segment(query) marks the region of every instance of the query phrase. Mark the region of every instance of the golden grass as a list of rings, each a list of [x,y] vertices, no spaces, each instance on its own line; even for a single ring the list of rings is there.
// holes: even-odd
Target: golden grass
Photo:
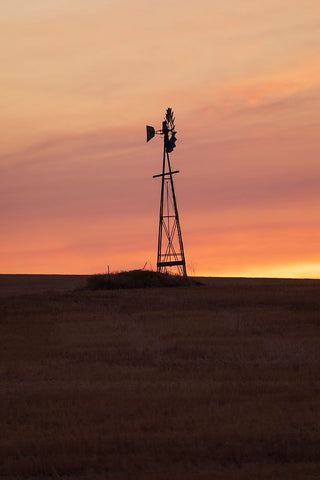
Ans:
[[[203,287],[92,292],[67,290],[75,285],[61,278],[60,289],[55,278],[55,292],[49,294],[50,280],[47,276],[46,288],[40,285],[40,293],[18,295],[19,288],[2,289],[0,335],[1,340],[0,353],[1,397],[0,478],[4,480],[61,478],[66,479],[169,479],[203,480],[216,479],[316,479],[320,466],[320,384],[319,380],[320,340],[320,281],[303,281],[212,279]],[[26,283],[21,291],[28,292]]]

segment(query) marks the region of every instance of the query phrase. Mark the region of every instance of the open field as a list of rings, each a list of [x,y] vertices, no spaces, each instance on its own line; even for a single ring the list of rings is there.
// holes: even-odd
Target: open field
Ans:
[[[0,479],[4,480],[61,478],[66,480],[113,479],[170,480],[319,479],[320,469],[320,281],[292,280],[206,279],[203,287],[160,288],[95,292],[75,290],[85,284],[86,276],[0,276],[0,364],[1,386],[0,411]]]

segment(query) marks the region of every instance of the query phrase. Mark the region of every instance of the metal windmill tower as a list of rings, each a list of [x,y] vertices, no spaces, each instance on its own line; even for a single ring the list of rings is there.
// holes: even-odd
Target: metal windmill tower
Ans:
[[[172,109],[168,108],[166,112],[165,119],[162,123],[162,129],[157,131],[151,126],[146,126],[147,134],[147,142],[153,138],[155,134],[162,135],[164,140],[162,169],[162,173],[152,177],[154,178],[161,177],[160,213],[159,218],[158,247],[157,258],[157,271],[160,272],[176,271],[179,275],[187,276],[186,265],[180,223],[176,198],[173,179],[173,175],[180,172],[178,170],[172,171],[169,155],[175,147],[176,139],[175,120]]]

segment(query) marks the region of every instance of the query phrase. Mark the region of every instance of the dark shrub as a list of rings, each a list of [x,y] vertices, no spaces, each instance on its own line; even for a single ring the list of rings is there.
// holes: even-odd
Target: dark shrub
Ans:
[[[123,271],[118,273],[102,274],[96,274],[89,277],[87,281],[87,288],[91,290],[116,289],[147,288],[150,287],[163,287],[184,286],[200,284],[191,278],[165,273],[160,273],[147,270],[132,270],[130,271]]]

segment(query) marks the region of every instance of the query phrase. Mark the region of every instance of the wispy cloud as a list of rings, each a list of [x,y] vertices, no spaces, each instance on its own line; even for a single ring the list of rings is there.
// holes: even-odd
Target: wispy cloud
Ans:
[[[159,129],[166,107],[173,106],[177,119],[178,141],[172,160],[174,167],[182,171],[176,182],[185,242],[191,255],[199,256],[199,264],[215,271],[218,260],[211,252],[216,248],[223,273],[223,262],[236,272],[238,263],[244,267],[265,266],[270,262],[294,263],[298,257],[306,263],[311,261],[298,245],[312,243],[319,196],[319,140],[320,76],[318,19],[320,7],[315,1],[302,5],[298,0],[239,1],[201,0],[196,4],[180,0],[160,4],[146,0],[107,0],[36,1],[23,4],[20,0],[12,0],[4,5],[0,22],[3,39],[0,49],[2,98],[0,125],[2,135],[0,163],[2,213],[1,264],[7,272],[23,266],[24,271],[93,271],[107,251],[111,263],[129,262],[130,254],[143,264],[156,242],[159,183],[151,177],[161,169],[162,143],[159,137],[146,145],[144,135],[147,122]],[[279,225],[291,232],[292,249],[289,257],[285,252],[285,235]],[[265,236],[269,238],[268,248],[253,251]]]

